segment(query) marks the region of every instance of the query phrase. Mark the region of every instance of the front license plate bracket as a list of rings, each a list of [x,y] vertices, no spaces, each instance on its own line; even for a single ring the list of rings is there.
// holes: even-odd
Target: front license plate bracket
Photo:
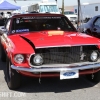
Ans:
[[[79,78],[79,71],[78,70],[74,70],[72,71],[60,71],[60,80],[66,79]]]

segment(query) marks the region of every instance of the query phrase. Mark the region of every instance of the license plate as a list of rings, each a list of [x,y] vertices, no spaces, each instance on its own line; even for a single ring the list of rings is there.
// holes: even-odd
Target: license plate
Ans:
[[[61,71],[60,74],[60,80],[66,79],[79,78],[79,71],[77,70],[73,70],[75,71]]]

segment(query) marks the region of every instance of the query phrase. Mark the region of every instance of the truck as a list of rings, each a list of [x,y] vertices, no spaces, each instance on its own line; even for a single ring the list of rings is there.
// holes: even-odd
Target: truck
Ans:
[[[28,10],[29,14],[31,12],[46,13],[53,13],[60,14],[59,8],[56,2],[48,2],[47,0],[43,1],[45,0],[41,1],[43,2],[39,2],[35,4],[33,4],[29,6],[28,5]]]
[[[78,16],[76,16],[78,15],[73,12],[75,11],[66,10],[65,9],[64,14],[71,22],[73,22],[77,23]]]

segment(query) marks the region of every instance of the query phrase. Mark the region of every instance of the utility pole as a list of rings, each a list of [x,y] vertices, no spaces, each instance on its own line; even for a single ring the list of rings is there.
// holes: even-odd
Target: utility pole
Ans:
[[[62,0],[62,14],[64,14],[64,0]]]
[[[81,11],[80,13],[81,6],[80,8],[81,4],[80,6],[80,0],[77,0],[78,4],[78,17],[77,28],[79,27],[80,21],[80,15]]]

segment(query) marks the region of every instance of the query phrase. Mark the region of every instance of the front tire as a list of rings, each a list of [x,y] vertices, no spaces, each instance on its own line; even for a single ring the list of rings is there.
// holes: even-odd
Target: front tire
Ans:
[[[6,55],[4,50],[2,44],[0,44],[0,49],[1,61],[6,62]]]
[[[15,70],[11,68],[11,63],[9,59],[7,58],[6,72],[6,76],[7,84],[10,90],[11,88],[12,90],[15,89],[19,88],[21,84],[21,77],[19,73]]]
[[[86,75],[88,80],[90,80],[92,82],[99,82],[100,80],[100,71],[97,72],[93,74]]]

